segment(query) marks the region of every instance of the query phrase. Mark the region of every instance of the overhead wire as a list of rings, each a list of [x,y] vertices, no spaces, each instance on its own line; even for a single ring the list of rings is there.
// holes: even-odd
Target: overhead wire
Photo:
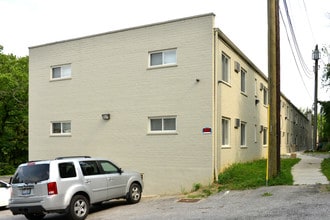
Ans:
[[[314,70],[310,70],[306,64],[304,60],[301,52],[299,46],[295,33],[288,7],[287,2],[286,0],[283,0],[283,3],[285,12],[285,16],[287,20],[287,22],[283,21],[285,20],[280,7],[280,10],[282,21],[286,31],[286,36],[287,36],[291,51],[300,77],[302,81],[304,87],[311,101],[312,100],[313,100],[310,92],[306,85],[302,72],[299,70],[302,70],[305,76],[310,79],[314,78]],[[305,13],[308,21],[310,32],[312,36],[314,42],[315,44],[315,39],[314,34],[309,18],[306,5],[304,0],[303,0],[304,8]],[[321,58],[321,62],[323,62],[324,64],[324,62]],[[289,36],[290,34],[291,38]]]
[[[293,47],[291,43],[291,41],[289,37],[287,27],[284,21],[284,19],[281,11],[280,9],[280,14],[285,30],[286,30],[286,34],[290,47],[292,53],[296,66],[299,73],[299,75],[305,88],[308,95],[311,100],[312,100],[312,97],[309,92],[303,78],[301,73],[300,70],[297,60],[297,59],[294,53]]]
[[[294,46],[296,53],[299,59],[298,59],[303,70],[303,71],[308,78],[312,78],[312,75],[313,71],[309,69],[304,60],[300,50],[296,36],[294,30],[292,23],[292,19],[291,19],[287,4],[286,0],[283,0],[284,7],[285,11],[285,13],[288,23],[289,28]]]
[[[316,42],[314,34],[310,21],[309,16],[309,12],[308,14],[307,8],[305,2],[305,0],[303,0],[304,9],[306,14],[307,19],[309,26],[310,31],[315,45],[316,43]]]

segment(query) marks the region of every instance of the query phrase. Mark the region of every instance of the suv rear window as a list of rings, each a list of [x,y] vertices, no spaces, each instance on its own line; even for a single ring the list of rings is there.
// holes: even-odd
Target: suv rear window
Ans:
[[[13,178],[12,183],[35,183],[49,179],[49,164],[34,164],[32,165],[22,166],[18,168]]]

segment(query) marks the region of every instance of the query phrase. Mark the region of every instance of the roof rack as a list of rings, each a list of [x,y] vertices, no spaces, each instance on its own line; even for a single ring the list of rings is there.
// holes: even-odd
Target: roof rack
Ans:
[[[92,158],[89,156],[67,156],[63,157],[58,157],[54,159],[57,160],[72,158]]]

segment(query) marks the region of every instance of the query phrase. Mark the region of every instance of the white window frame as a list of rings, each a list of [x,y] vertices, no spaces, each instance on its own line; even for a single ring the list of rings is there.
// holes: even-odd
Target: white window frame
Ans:
[[[171,49],[156,51],[149,52],[149,68],[161,67],[168,66],[176,66],[177,64],[177,49],[175,48],[176,49]],[[161,63],[157,64],[152,64],[152,56],[154,55],[157,54],[161,55]],[[169,60],[167,60],[168,56],[169,58],[174,51],[174,53],[175,57],[173,57]]]
[[[263,90],[263,103],[266,107],[269,103],[269,95],[268,90],[269,89],[265,88]]]
[[[223,82],[230,83],[230,57],[228,56],[224,53],[222,53],[221,60],[222,67],[221,72],[221,78]]]
[[[177,117],[175,116],[159,116],[155,117],[149,117],[148,120],[149,121],[148,132],[150,134],[176,134],[177,132]],[[152,121],[155,120],[160,120],[161,122],[161,128],[156,130],[152,129]],[[174,129],[166,129],[165,124],[166,124],[166,120],[173,120],[174,118]]]
[[[71,127],[71,121],[52,121],[50,124],[50,132],[51,136],[70,136],[71,134],[72,125]],[[59,130],[59,132],[54,132],[54,126],[55,124],[60,125]],[[69,128],[67,131],[65,127],[68,126],[69,124]]]
[[[268,144],[268,128],[267,127],[263,127],[263,146],[267,146]]]
[[[241,74],[240,72],[241,76],[241,92],[245,94],[246,94],[246,83],[247,71],[242,68],[241,69]]]
[[[222,136],[222,147],[225,148],[229,148],[230,146],[230,119],[225,117],[223,117],[221,122],[222,134],[221,132]]]
[[[66,79],[70,79],[72,75],[72,71],[71,64],[65,64],[61,65],[51,66],[51,71],[50,76],[51,80],[57,80]],[[60,71],[60,76],[58,77],[54,77],[54,73],[53,75],[55,69],[59,69]]]
[[[247,124],[246,122],[242,122],[241,120],[240,127],[240,146],[243,147],[247,147],[246,140],[247,142]]]

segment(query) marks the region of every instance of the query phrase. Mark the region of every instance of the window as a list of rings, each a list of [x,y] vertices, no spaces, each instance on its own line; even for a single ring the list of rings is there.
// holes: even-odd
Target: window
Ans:
[[[157,117],[153,118],[149,118],[150,125],[149,126],[149,131],[153,133],[164,133],[175,132],[176,130],[176,117]]]
[[[263,129],[263,145],[268,145],[268,134],[267,129],[265,126]]]
[[[241,92],[246,93],[246,71],[243,69],[241,69]]]
[[[101,161],[99,162],[104,173],[110,174],[111,173],[119,173],[120,171],[121,170],[114,165],[108,161]]]
[[[65,64],[67,65],[53,66],[52,68],[52,72],[51,79],[57,79],[70,78],[71,76],[71,64]]]
[[[79,162],[79,163],[84,176],[95,175],[101,174],[100,173],[100,172],[96,161],[83,161]]]
[[[257,93],[258,89],[257,79],[255,79],[254,92],[255,97],[257,97]]]
[[[67,134],[71,134],[71,122],[69,121],[65,121],[67,122],[52,122],[51,125],[52,129],[51,127],[51,134],[56,135]]]
[[[49,178],[49,163],[45,163],[39,164],[32,163],[31,165],[26,166],[22,166],[17,169],[17,171],[12,180],[12,183],[22,183],[26,184],[31,183],[35,184],[42,181],[50,179]]]
[[[267,88],[263,88],[263,101],[264,105],[268,105],[268,89]]]
[[[241,133],[241,147],[245,147],[246,145],[246,124],[245,122],[241,122],[240,128],[242,129],[240,129]]]
[[[230,76],[229,65],[229,57],[224,54],[222,54],[222,80],[228,83],[229,83]]]
[[[222,146],[225,147],[229,147],[230,130],[230,120],[226,118],[222,118]]]
[[[169,50],[153,52],[149,53],[149,58],[150,62],[149,66],[151,67],[158,66],[171,65],[175,65],[177,62],[176,49],[172,49],[174,50]]]
[[[66,163],[60,163],[59,165],[59,169],[60,177],[63,178],[67,178],[76,177],[76,172],[74,164],[72,162],[68,162]]]
[[[254,142],[257,143],[257,139],[258,129],[256,124],[255,123],[254,130]]]

